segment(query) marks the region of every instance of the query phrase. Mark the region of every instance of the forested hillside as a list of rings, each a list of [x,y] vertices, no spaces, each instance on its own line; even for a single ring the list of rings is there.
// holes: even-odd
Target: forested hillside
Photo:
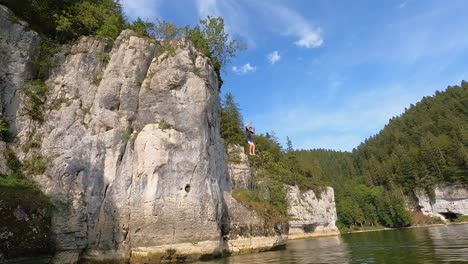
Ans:
[[[403,196],[414,197],[414,190],[418,188],[423,189],[433,198],[435,185],[458,184],[468,184],[468,82],[462,82],[461,86],[448,87],[444,92],[438,92],[433,96],[424,98],[418,103],[409,107],[402,115],[395,117],[376,135],[368,139],[350,153],[327,150],[302,150],[297,152],[301,169],[314,168],[319,171],[320,179],[335,187],[339,225],[343,226],[368,225],[382,225],[392,227],[402,226],[410,224],[409,212],[404,209]]]
[[[404,192],[410,194],[416,187],[425,188],[429,193],[436,184],[459,183],[468,184],[468,82],[462,82],[461,86],[448,87],[444,92],[438,92],[433,96],[423,98],[417,105],[412,105],[401,116],[391,119],[388,125],[378,134],[370,138],[354,150],[353,154],[358,168],[367,185],[397,186],[403,188]]]
[[[425,97],[418,103],[409,107],[402,115],[395,117],[376,135],[368,139],[351,152],[342,152],[321,149],[293,151],[292,143],[289,139],[286,149],[282,148],[273,132],[254,137],[260,154],[251,158],[252,166],[262,172],[261,183],[274,182],[274,187],[282,183],[297,185],[303,190],[310,189],[320,192],[320,186],[330,185],[335,189],[336,202],[339,221],[337,225],[343,228],[359,226],[377,226],[398,227],[411,225],[411,213],[405,209],[404,197],[414,197],[415,188],[425,189],[431,198],[436,185],[468,183],[468,82],[462,82],[461,86],[448,87],[444,92],[438,92],[433,96]],[[233,100],[232,95],[228,95],[225,101],[223,111],[222,134],[228,143],[242,143],[241,117],[237,106]]]

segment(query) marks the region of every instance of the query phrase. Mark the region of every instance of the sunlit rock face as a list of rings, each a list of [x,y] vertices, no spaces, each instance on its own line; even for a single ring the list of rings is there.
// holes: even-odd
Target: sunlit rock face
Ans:
[[[138,263],[197,259],[201,257],[272,249],[285,244],[287,239],[287,225],[266,225],[264,219],[232,198],[232,188],[226,152],[220,134],[220,104],[218,78],[209,59],[183,39],[172,41],[169,49],[159,41],[141,37],[131,30],[124,30],[112,44],[92,36],[82,37],[72,45],[64,46],[57,58],[58,63],[45,83],[50,87],[45,102],[43,123],[33,120],[24,111],[25,99],[19,88],[34,74],[33,55],[40,40],[36,33],[27,30],[23,24],[13,25],[8,18],[12,12],[0,5],[0,24],[3,33],[0,42],[1,114],[11,125],[16,140],[10,143],[1,142],[0,150],[11,149],[23,163],[35,155],[43,157],[48,163],[43,172],[28,174],[56,204],[50,226],[55,252],[53,263],[75,263],[81,259],[103,260],[116,259]],[[0,168],[7,170],[3,156],[0,160]],[[24,148],[32,141],[36,142],[33,148]],[[246,182],[241,183],[247,187],[250,183]]]
[[[290,220],[289,237],[291,239],[332,235],[338,235],[339,231],[335,225],[337,218],[334,196],[334,190],[330,187],[326,187],[321,193],[319,197],[311,190],[305,192],[301,192],[298,187],[294,187],[290,186],[288,194],[288,216]]]
[[[468,215],[468,191],[464,186],[454,186],[436,187],[434,191],[435,193],[435,199],[433,202],[424,190],[416,190],[416,196],[418,200],[416,206],[423,214],[435,217],[439,217],[442,219],[452,218],[464,215]]]
[[[243,147],[239,145],[229,145],[228,148],[228,167],[232,185],[233,189],[252,189],[252,172],[250,168],[248,158],[245,152]]]

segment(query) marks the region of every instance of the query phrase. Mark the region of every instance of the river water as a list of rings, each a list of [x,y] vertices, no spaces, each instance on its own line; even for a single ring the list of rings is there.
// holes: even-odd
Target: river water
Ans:
[[[463,263],[468,263],[468,224],[458,225],[439,226],[370,232],[362,233],[346,234],[341,236],[318,238],[314,239],[290,241],[284,250],[266,252],[248,255],[234,256],[210,261],[198,262],[200,264],[256,264],[271,263],[306,264],[357,263],[361,264],[370,263],[402,264]]]

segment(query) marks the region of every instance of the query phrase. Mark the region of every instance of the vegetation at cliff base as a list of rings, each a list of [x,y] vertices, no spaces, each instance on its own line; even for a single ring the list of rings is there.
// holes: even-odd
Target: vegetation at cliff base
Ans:
[[[313,190],[318,195],[320,195],[322,184],[317,176],[307,171],[299,169],[297,156],[293,149],[292,142],[288,139],[287,148],[284,150],[273,133],[267,133],[252,136],[259,154],[253,156],[249,156],[249,162],[251,167],[255,172],[253,176],[251,189],[247,190],[235,190],[233,194],[236,199],[256,211],[261,215],[271,214],[276,219],[286,219],[287,213],[287,188],[285,185],[298,186],[302,191]],[[247,147],[243,130],[242,119],[238,105],[234,100],[233,94],[227,93],[222,102],[220,132],[226,145],[235,144]]]

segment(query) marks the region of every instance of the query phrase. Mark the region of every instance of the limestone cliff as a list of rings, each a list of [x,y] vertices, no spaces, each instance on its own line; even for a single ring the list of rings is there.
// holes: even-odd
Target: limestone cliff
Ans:
[[[312,190],[301,192],[298,187],[290,187],[288,194],[288,215],[290,218],[289,238],[293,239],[311,237],[330,235],[338,235],[339,231],[335,224],[337,217],[334,198],[334,190],[330,187],[326,187],[324,191],[322,191],[319,198]]]
[[[434,217],[439,217],[444,220],[448,218],[456,217],[464,215],[468,215],[468,190],[462,186],[439,186],[435,188],[435,199],[432,201],[426,193],[425,191],[421,190],[416,191],[417,202],[410,207],[420,210],[423,214],[428,215]]]
[[[335,204],[334,191],[332,187],[326,187],[321,193],[319,197],[311,190],[303,192],[296,186],[284,186],[288,189],[287,198],[287,209],[289,221],[288,239],[293,239],[332,235],[338,235],[339,231],[335,224],[337,220],[337,216]],[[228,165],[233,188],[238,189],[250,189],[252,185],[252,179],[253,173],[250,168],[247,156],[241,146],[235,145],[228,146],[229,161]]]
[[[228,148],[228,167],[232,185],[233,189],[252,189],[252,172],[250,168],[247,155],[246,155],[243,147],[238,145],[229,145]]]
[[[48,90],[40,110],[43,120],[34,119],[25,109],[30,102],[22,88],[35,85],[27,82],[34,74],[34,55],[40,40],[36,33],[27,30],[26,24],[12,22],[11,12],[1,5],[0,23],[2,35],[0,41],[1,115],[9,124],[16,139],[7,145],[24,164],[39,160],[47,165],[42,169],[27,173],[56,204],[51,225],[55,249],[54,263],[75,263],[80,259],[106,260],[115,259],[137,263],[189,260],[244,251],[266,250],[285,244],[287,227],[269,227],[262,218],[231,198],[231,184],[224,147],[219,131],[219,107],[218,80],[210,60],[182,38],[168,44],[142,37],[127,29],[112,43],[93,37],[81,37],[74,45],[64,46],[61,53],[55,56],[58,62],[46,83]]]

